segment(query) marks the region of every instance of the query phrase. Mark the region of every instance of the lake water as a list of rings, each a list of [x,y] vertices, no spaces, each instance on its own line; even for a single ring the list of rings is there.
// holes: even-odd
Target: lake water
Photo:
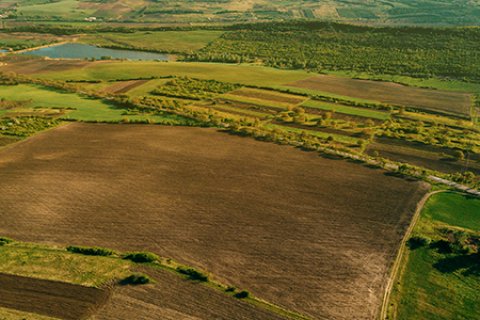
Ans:
[[[168,61],[170,56],[166,54],[155,53],[140,51],[122,50],[103,48],[90,45],[74,43],[65,44],[43,48],[31,51],[25,52],[23,54],[42,56],[52,58],[84,59],[89,58],[101,59],[103,57],[110,57],[114,59],[143,60],[155,60]]]

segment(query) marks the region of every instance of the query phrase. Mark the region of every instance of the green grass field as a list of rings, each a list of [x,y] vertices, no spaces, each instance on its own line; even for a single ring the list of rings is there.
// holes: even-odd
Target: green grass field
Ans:
[[[175,115],[149,115],[145,114],[131,115],[124,115],[125,111],[103,101],[80,96],[72,93],[65,93],[32,85],[22,85],[13,86],[0,86],[0,98],[4,98],[7,100],[23,100],[21,101],[32,100],[27,106],[34,111],[37,107],[46,108],[74,108],[75,110],[68,111],[65,115],[61,116],[62,119],[84,121],[96,121],[100,122],[109,121],[122,121],[126,119],[133,121],[140,121],[147,120],[153,123],[163,123],[176,124],[180,125],[185,123],[185,119]],[[10,113],[16,110],[9,110]],[[24,112],[24,109],[18,111]],[[8,112],[3,110],[3,113]]]
[[[134,49],[164,52],[187,53],[197,50],[203,47],[220,36],[224,32],[220,31],[200,30],[195,30],[191,31],[174,31],[152,32],[147,31],[143,32],[127,33],[104,33],[88,35],[80,39],[80,42],[84,42],[90,44],[107,47],[111,46],[129,49]]]
[[[17,10],[20,17],[23,16],[47,18],[60,17],[67,20],[74,19],[80,19],[89,16],[95,12],[95,10],[79,9],[79,0],[64,0],[49,2],[38,3],[38,1],[26,1],[24,0]]]
[[[58,281],[88,286],[98,287],[114,279],[122,279],[131,274],[130,269],[131,265],[128,261],[116,258],[106,257],[81,255],[68,252],[64,248],[49,247],[40,245],[16,242],[0,246],[0,272],[9,274],[48,280]]]
[[[480,231],[480,199],[451,193],[445,193],[434,196],[430,199],[426,205],[422,214],[426,219],[462,228]]]
[[[302,106],[312,108],[328,111],[332,111],[344,114],[363,117],[375,119],[380,120],[386,120],[390,118],[390,113],[384,112],[362,108],[353,107],[336,104],[313,100],[309,100],[302,104]]]
[[[389,305],[389,319],[427,319],[431,320],[450,319],[480,319],[479,307],[480,301],[479,289],[480,285],[480,259],[473,263],[471,256],[441,253],[436,249],[427,246],[412,250],[408,248],[405,252],[404,263],[397,283],[394,287]],[[432,196],[428,201],[421,214],[420,220],[414,230],[413,235],[425,237],[435,240],[441,238],[441,228],[458,229],[465,228],[473,230],[478,236],[480,227],[480,199],[454,193],[440,193]]]
[[[172,75],[203,79],[212,79],[220,81],[250,85],[267,86],[281,85],[285,83],[292,82],[310,77],[310,73],[301,70],[295,71],[280,70],[267,67],[252,65],[223,64],[209,63],[161,62],[138,62],[129,61],[125,62],[101,62],[92,64],[80,69],[69,70],[58,72],[47,72],[36,75],[39,77],[48,79],[71,80],[105,80],[128,79],[167,76]]]

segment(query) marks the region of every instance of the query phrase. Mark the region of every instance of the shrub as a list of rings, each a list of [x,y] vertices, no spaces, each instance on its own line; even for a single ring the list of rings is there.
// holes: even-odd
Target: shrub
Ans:
[[[69,246],[65,249],[70,252],[79,254],[97,256],[108,256],[113,255],[114,251],[110,249],[98,247],[91,247],[73,246]]]
[[[251,295],[250,294],[248,291],[244,290],[243,290],[239,292],[234,295],[235,298],[242,299],[247,298]]]
[[[9,238],[5,237],[0,237],[0,246],[2,246],[13,242],[13,240]]]
[[[147,284],[152,281],[150,279],[147,275],[139,274],[133,274],[120,281],[120,284],[123,285],[140,285]]]
[[[132,252],[134,253],[129,253],[124,256],[123,259],[131,260],[132,261],[138,263],[145,263],[154,262],[159,260],[158,256],[152,253],[148,252]]]
[[[203,282],[207,282],[208,280],[208,276],[192,268],[177,267],[177,272],[179,272],[181,274],[185,275],[191,280]]]
[[[414,250],[418,248],[423,247],[429,244],[430,243],[430,239],[419,236],[413,236],[415,237],[411,237],[407,242],[408,247],[412,250]]]
[[[228,287],[224,290],[227,292],[233,292],[237,289],[234,287],[229,286],[230,287]]]

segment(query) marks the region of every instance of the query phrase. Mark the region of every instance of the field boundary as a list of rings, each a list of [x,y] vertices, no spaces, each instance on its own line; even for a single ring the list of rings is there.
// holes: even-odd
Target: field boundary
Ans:
[[[438,190],[427,193],[417,204],[416,210],[409,226],[406,231],[404,236],[400,244],[400,247],[392,267],[385,291],[381,308],[379,319],[382,320],[387,320],[388,314],[388,305],[393,287],[393,285],[397,279],[399,274],[398,274],[403,261],[406,244],[412,233],[420,217],[422,211],[427,201],[434,195],[440,193],[451,192],[447,190]]]

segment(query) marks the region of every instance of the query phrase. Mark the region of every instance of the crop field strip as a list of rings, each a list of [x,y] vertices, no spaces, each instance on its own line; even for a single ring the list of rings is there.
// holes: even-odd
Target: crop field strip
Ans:
[[[88,245],[99,245],[121,249],[146,249],[207,270],[238,287],[247,288],[257,296],[292,310],[315,317],[343,318],[366,311],[363,317],[371,317],[376,312],[386,271],[395,251],[395,244],[414,205],[424,191],[421,184],[385,176],[382,172],[341,161],[323,159],[285,147],[219,134],[212,130],[139,126],[91,125],[73,124],[35,137],[22,144],[2,153],[1,206],[8,209],[0,233],[21,239],[76,243],[81,240]],[[17,202],[18,188],[30,193],[40,211],[24,210],[33,203]],[[348,205],[325,190],[338,190],[348,186],[351,198]],[[95,229],[88,221],[99,206],[106,208],[104,201],[116,205],[99,217],[96,212]],[[360,204],[364,199],[377,197],[380,192],[388,202],[368,202],[367,208]],[[144,188],[145,192],[132,194],[126,200],[124,194],[126,185],[130,189]],[[378,298],[369,301],[364,281],[368,282]],[[225,169],[249,173],[249,175],[213,174]],[[340,254],[336,244],[347,245],[357,249]],[[365,266],[365,256],[375,255],[377,263]],[[335,241],[341,234],[342,224],[349,229],[348,237]],[[238,194],[238,186],[248,185],[252,192]],[[63,191],[54,190],[58,179],[69,182],[61,186]],[[25,167],[35,166],[35,171],[28,171],[28,187],[23,183],[27,177]],[[142,222],[135,219],[138,208],[142,208]],[[18,162],[25,156],[26,148],[31,156],[27,162]],[[215,237],[223,238],[221,248],[215,246]],[[188,177],[192,182],[187,189],[182,181]],[[49,193],[38,193],[27,191],[32,187]],[[273,250],[281,255],[278,259],[267,253]],[[364,208],[365,218],[358,217],[359,208]],[[117,182],[114,189],[109,181],[114,175]],[[198,221],[192,219],[192,211],[197,211]],[[266,223],[258,224],[258,212]],[[345,219],[356,224],[345,224],[338,219]],[[222,255],[221,263],[215,263],[217,255]],[[205,191],[206,178],[212,182]],[[325,233],[335,229],[335,237]],[[281,294],[282,290],[290,290],[288,296]],[[357,292],[354,303],[350,292]],[[257,180],[258,174],[270,178]],[[285,231],[291,240],[284,242]],[[325,261],[343,261],[331,265]],[[317,228],[328,224],[327,230]],[[205,170],[206,163],[213,170]],[[260,278],[257,270],[264,270]],[[318,251],[317,244],[325,249]],[[317,265],[311,270],[307,265]],[[154,139],[144,140],[145,135]],[[282,278],[277,278],[281,269]],[[312,236],[316,241],[312,247]],[[306,169],[308,176],[302,174]]]
[[[331,92],[337,94],[350,96],[367,99],[373,99],[394,105],[415,108],[422,110],[451,114],[457,114],[468,117],[470,116],[472,103],[472,95],[468,94],[418,88],[410,87],[392,83],[383,83],[375,81],[361,80],[322,75],[289,84],[289,86],[293,86],[315,90]]]

